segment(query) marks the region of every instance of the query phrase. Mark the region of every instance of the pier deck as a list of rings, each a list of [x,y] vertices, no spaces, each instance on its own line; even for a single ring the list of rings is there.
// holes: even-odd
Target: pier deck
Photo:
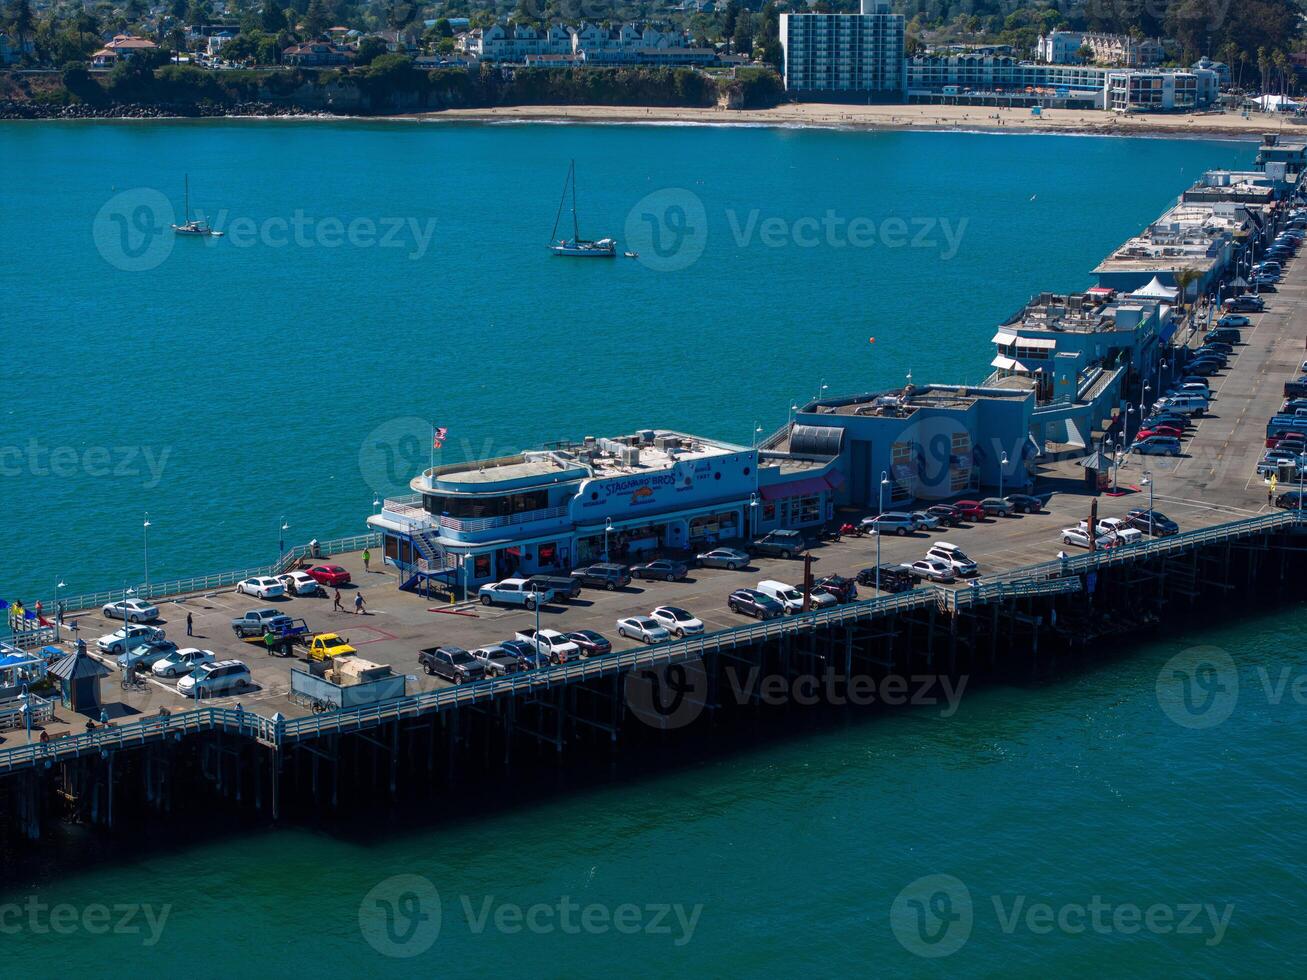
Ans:
[[[1278,293],[1268,296],[1268,312],[1255,316],[1227,370],[1210,380],[1216,396],[1212,413],[1199,420],[1181,458],[1131,456],[1118,470],[1118,485],[1130,494],[1098,497],[1099,516],[1114,516],[1148,504],[1148,491],[1140,486],[1143,469],[1153,472],[1155,505],[1188,531],[1253,517],[1271,511],[1266,485],[1253,470],[1263,451],[1265,420],[1279,408],[1283,383],[1307,356],[1307,262],[1292,264]],[[442,643],[470,648],[509,638],[518,630],[535,624],[535,614],[521,610],[447,605],[397,590],[394,571],[376,566],[366,573],[358,552],[330,559],[348,568],[366,601],[367,615],[352,614],[355,587],[342,590],[348,612],[333,612],[330,597],[300,598],[264,603],[224,590],[160,601],[168,636],[182,646],[201,646],[250,664],[257,687],[241,696],[205,702],[216,708],[241,707],[270,718],[276,711],[291,719],[307,711],[289,700],[289,660],[266,656],[261,647],[235,640],[227,621],[248,609],[270,603],[308,621],[315,630],[340,632],[368,659],[411,675],[409,693],[447,686],[417,669],[417,649]],[[1045,512],[881,541],[881,562],[911,561],[922,556],[933,540],[948,540],[961,546],[980,564],[982,582],[1015,577],[1021,569],[1053,560],[1063,548],[1058,531],[1088,516],[1091,498],[1084,488],[1083,471],[1075,459],[1045,466],[1038,491],[1050,495]],[[614,593],[586,589],[578,599],[543,607],[539,616],[542,628],[598,630],[614,641],[615,651],[634,646],[616,637],[614,621],[666,603],[686,607],[702,618],[710,632],[752,623],[727,611],[724,600],[732,589],[767,579],[801,583],[803,562],[759,558],[744,572],[697,568],[685,583],[640,582]],[[172,682],[152,681],[145,692],[120,692],[117,673],[103,682],[108,715],[117,723],[156,713],[162,706],[175,713],[192,706],[178,695]],[[814,551],[814,574],[852,573],[875,562],[876,539],[868,537],[823,544]],[[91,609],[76,616],[87,644],[118,626]],[[52,737],[83,731],[87,720],[60,707],[46,729]],[[26,743],[25,733],[9,731],[0,739],[0,749]],[[186,612],[195,620],[195,637],[185,637]],[[864,587],[862,599],[875,594]],[[969,582],[951,588],[969,590]]]

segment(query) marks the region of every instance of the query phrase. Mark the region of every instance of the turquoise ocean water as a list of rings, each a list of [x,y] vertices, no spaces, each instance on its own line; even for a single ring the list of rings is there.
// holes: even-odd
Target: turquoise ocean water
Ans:
[[[792,400],[914,379],[980,381],[996,323],[1035,291],[1089,286],[1089,269],[1209,167],[1249,164],[1248,143],[751,129],[244,123],[0,127],[0,334],[12,368],[2,409],[0,502],[12,539],[0,558],[0,596],[47,594],[60,577],[73,592],[140,581],[145,574],[141,520],[150,512],[149,571],[153,580],[273,558],[283,516],[288,542],[360,531],[374,495],[397,492],[428,459],[428,424],[450,428],[443,459],[506,453],[553,439],[663,425],[741,441],[781,423]],[[193,843],[162,847],[143,832],[85,871],[76,832],[0,881],[0,944],[8,975],[271,975],[311,969],[322,976],[792,974],[1189,976],[1302,973],[1293,942],[1303,895],[1302,709],[1291,689],[1304,670],[1301,609],[1142,645],[1128,657],[1035,686],[972,691],[949,720],[929,708],[864,718],[641,772],[618,769],[560,793],[512,793],[482,813],[337,834],[296,829],[252,834],[196,826]],[[1225,722],[1206,729],[1176,724],[1156,692],[1170,658],[1200,640],[1231,652],[1240,693]],[[640,261],[560,262],[544,252],[569,159],[577,160],[583,231],[639,243]],[[166,915],[156,943],[143,910],[108,937],[83,918],[63,935],[28,900],[78,910],[131,906]],[[150,234],[180,201],[187,171],[196,204],[229,235],[210,244]]]

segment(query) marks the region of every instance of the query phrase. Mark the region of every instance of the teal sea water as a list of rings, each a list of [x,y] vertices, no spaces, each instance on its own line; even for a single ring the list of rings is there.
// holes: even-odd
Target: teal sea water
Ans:
[[[237,123],[0,127],[0,333],[12,367],[0,429],[0,501],[12,539],[0,558],[0,595],[25,597],[63,578],[73,592],[143,579],[142,516],[149,511],[152,580],[273,558],[282,517],[288,542],[360,531],[374,495],[396,492],[426,461],[429,422],[449,427],[445,459],[511,452],[546,440],[664,425],[742,441],[782,423],[791,400],[903,380],[981,380],[996,323],[1036,290],[1086,287],[1090,268],[1208,167],[1248,165],[1248,143],[704,128]],[[1301,608],[1141,645],[1130,656],[1039,685],[968,692],[952,719],[929,708],[871,716],[729,752],[699,753],[649,773],[620,770],[564,792],[512,794],[476,817],[336,835],[301,829],[249,834],[197,826],[192,845],[161,847],[144,831],[88,870],[73,870],[78,842],[0,879],[0,943],[7,976],[282,975],[311,969],[320,976],[773,974],[1208,976],[1303,973],[1296,937],[1305,874],[1302,708],[1291,683],[1304,675]],[[1198,641],[1228,649],[1237,666],[1238,696],[1225,721],[1207,729],[1176,724],[1156,690],[1171,658]],[[544,252],[569,159],[577,159],[583,231],[640,243],[641,261],[560,262]],[[150,236],[190,172],[194,202],[229,235],[211,243]],[[57,932],[28,899],[78,910],[133,905],[165,917],[157,943],[143,912],[108,937],[97,920]],[[377,241],[395,218],[408,230],[395,248]],[[894,219],[934,238],[903,244]],[[855,223],[874,243],[826,231]]]

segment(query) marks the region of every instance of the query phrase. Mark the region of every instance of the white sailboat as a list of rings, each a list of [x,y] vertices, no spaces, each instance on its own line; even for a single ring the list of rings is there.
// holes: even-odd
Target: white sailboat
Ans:
[[[589,257],[612,258],[616,257],[616,241],[610,237],[596,240],[583,239],[580,235],[577,215],[575,177],[575,162],[572,160],[548,247],[553,255],[565,257]],[[568,200],[569,190],[571,195],[571,211],[573,227],[573,237],[569,239],[557,237],[557,230],[564,207]]]
[[[213,230],[205,220],[198,218],[192,218],[189,202],[189,178],[186,174],[185,181],[185,219],[183,225],[173,224],[172,228],[177,235],[207,237],[221,237],[224,233],[220,231]]]

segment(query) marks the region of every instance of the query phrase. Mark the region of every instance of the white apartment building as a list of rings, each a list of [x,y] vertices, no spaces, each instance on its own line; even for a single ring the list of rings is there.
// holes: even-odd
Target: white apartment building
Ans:
[[[905,90],[904,17],[889,12],[888,4],[880,0],[862,0],[862,12],[858,14],[782,14],[780,18],[780,39],[784,53],[784,74],[786,89],[800,97],[807,95],[820,98],[895,101],[902,99]]]
[[[649,26],[629,24],[608,28],[584,22],[576,27],[554,24],[542,31],[528,25],[498,23],[488,28],[474,30],[460,36],[458,46],[461,51],[480,60],[522,63],[527,61],[570,60],[578,62],[637,62],[643,52],[665,52],[690,49],[691,40],[687,32],[661,31]]]
[[[1108,65],[1130,67],[1153,67],[1165,58],[1164,46],[1157,39],[1138,39],[1126,35],[1086,32],[1054,31],[1037,39],[1037,61],[1049,64],[1075,64],[1084,60],[1079,53],[1082,47],[1090,50],[1090,62]]]

